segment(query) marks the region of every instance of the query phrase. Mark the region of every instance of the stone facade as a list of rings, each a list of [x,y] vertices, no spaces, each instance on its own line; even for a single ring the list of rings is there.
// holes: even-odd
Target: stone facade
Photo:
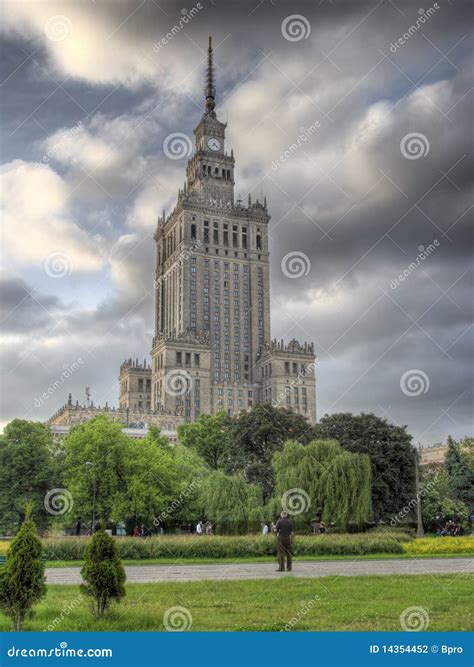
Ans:
[[[315,361],[313,344],[307,344],[301,345],[294,339],[287,345],[282,341],[273,340],[266,347],[257,364],[260,374],[261,389],[260,402],[271,403],[276,407],[283,407],[294,411],[308,418],[309,422],[316,423],[316,417]]]
[[[119,397],[119,408],[122,409],[144,410],[151,411],[151,367],[147,364],[146,359],[141,364],[138,359],[134,360],[130,358],[123,363],[120,368],[119,383],[120,388]]]
[[[177,426],[185,421],[182,416],[161,411],[153,411],[129,409],[118,409],[107,406],[81,405],[77,400],[74,404],[70,395],[68,402],[59,409],[47,422],[52,428],[54,433],[58,436],[65,435],[72,426],[89,421],[95,417],[102,414],[106,415],[112,422],[122,423],[124,432],[133,437],[144,437],[151,425],[159,427],[163,435],[169,437],[171,441],[176,441],[177,435]]]

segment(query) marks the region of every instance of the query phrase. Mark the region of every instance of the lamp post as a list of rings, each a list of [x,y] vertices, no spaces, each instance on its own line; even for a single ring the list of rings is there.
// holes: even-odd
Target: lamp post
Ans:
[[[416,488],[417,510],[417,537],[424,537],[424,531],[422,519],[421,506],[420,484],[419,475],[419,445],[415,452],[415,482]]]
[[[93,502],[92,521],[92,525],[91,534],[94,534],[95,530],[95,519],[96,497],[96,477],[94,473],[93,474]],[[94,463],[87,461],[84,465],[93,467]]]

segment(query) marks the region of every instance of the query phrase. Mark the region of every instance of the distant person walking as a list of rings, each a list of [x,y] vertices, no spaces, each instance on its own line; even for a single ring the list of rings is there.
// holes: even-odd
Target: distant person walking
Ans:
[[[202,521],[199,521],[196,527],[196,533],[199,537],[200,536],[203,534],[203,530]]]
[[[209,520],[206,525],[206,535],[211,536],[213,533],[213,527],[211,522]]]
[[[268,525],[265,523],[263,524],[262,525],[262,535],[268,535],[269,531]]]
[[[272,534],[276,534],[276,525],[274,521],[271,522],[270,530]]]
[[[278,566],[279,564],[278,571],[282,572],[285,571],[285,559],[286,561],[286,571],[292,571],[292,546],[293,524],[288,518],[287,512],[282,511],[280,517],[276,524],[277,544]]]

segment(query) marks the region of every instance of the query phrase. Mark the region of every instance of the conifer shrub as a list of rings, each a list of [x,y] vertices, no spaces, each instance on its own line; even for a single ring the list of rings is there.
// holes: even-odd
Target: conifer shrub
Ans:
[[[85,550],[85,562],[81,569],[81,574],[84,582],[81,586],[81,590],[85,595],[90,597],[94,614],[99,618],[103,616],[112,601],[119,602],[125,594],[125,588],[124,584],[126,579],[125,571],[121,561],[119,551],[115,541],[104,529],[100,529],[93,536]]]
[[[0,607],[11,620],[13,630],[17,631],[21,630],[26,617],[34,615],[31,607],[45,595],[46,591],[44,572],[44,564],[41,559],[42,551],[42,544],[37,534],[36,526],[31,516],[32,506],[28,505],[25,512],[25,520],[9,548],[5,565],[0,568]]]

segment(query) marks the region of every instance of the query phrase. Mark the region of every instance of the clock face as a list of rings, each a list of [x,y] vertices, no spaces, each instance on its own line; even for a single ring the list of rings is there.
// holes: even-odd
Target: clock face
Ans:
[[[220,140],[214,137],[211,137],[207,142],[209,149],[215,152],[220,150],[221,146],[221,144]]]

